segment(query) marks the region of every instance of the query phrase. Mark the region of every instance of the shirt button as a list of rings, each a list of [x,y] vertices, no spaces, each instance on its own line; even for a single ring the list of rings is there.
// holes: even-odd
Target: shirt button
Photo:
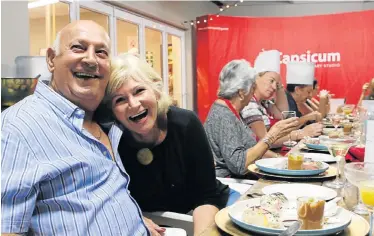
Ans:
[[[103,154],[104,155],[106,156],[107,155],[107,151],[104,151]]]
[[[171,184],[172,189],[175,185],[173,184]]]

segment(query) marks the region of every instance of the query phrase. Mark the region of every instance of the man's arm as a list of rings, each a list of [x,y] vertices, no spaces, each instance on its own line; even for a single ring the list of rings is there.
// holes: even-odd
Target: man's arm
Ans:
[[[15,126],[6,124],[2,127],[1,146],[2,159],[1,168],[1,184],[2,182],[1,195],[2,199],[1,204],[2,208],[1,225],[1,231],[3,235],[7,234],[12,235],[26,234],[31,223],[31,218],[34,210],[37,197],[37,190],[32,182],[36,180],[37,172],[41,170],[36,165],[32,154],[26,140],[22,133],[25,133],[25,130]]]

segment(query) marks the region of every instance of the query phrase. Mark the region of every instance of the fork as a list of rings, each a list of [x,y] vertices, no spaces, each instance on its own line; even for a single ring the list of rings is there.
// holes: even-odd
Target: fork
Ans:
[[[247,196],[251,198],[259,197],[265,195],[262,193],[248,193]]]

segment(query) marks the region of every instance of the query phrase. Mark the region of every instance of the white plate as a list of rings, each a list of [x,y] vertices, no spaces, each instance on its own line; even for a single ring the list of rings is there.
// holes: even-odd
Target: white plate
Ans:
[[[330,154],[318,153],[303,153],[304,157],[305,158],[309,158],[313,160],[311,161],[318,161],[328,163],[336,163],[336,159],[332,156]]]
[[[321,162],[323,166],[319,169],[313,170],[289,170],[284,168],[288,165],[287,164],[288,158],[267,158],[265,159],[261,159],[256,161],[255,163],[258,168],[262,171],[274,174],[292,176],[310,176],[317,175],[326,171],[329,167],[329,165],[325,163]]]
[[[275,184],[267,186],[262,189],[262,192],[265,194],[277,193],[278,192],[283,193],[290,201],[295,200],[299,197],[307,196],[310,197],[317,197],[321,198],[325,200],[329,200],[334,198],[337,196],[337,192],[335,190],[322,186],[310,184],[302,184],[296,183],[294,184]]]
[[[323,128],[322,134],[323,132],[324,135],[328,135],[330,132],[335,130],[335,128]],[[339,128],[336,130],[340,133],[343,133],[343,128]]]
[[[322,144],[323,143],[316,144],[307,142],[309,141],[307,139],[304,143],[309,149],[313,149],[317,150],[328,151],[328,147]],[[310,138],[311,141],[315,141],[318,140],[318,141],[321,139],[317,138]]]
[[[249,207],[254,206],[258,206],[260,203],[260,198],[255,198],[247,200],[237,202],[230,207],[228,213],[231,220],[240,227],[253,232],[258,233],[261,235],[278,235],[286,228],[276,229],[258,226],[246,223],[242,219],[243,212]],[[334,234],[343,230],[350,224],[351,220],[352,213],[340,207],[337,212],[337,213],[334,217],[336,222],[329,224],[324,224],[323,229],[317,230],[299,230],[295,235],[308,235],[312,236],[323,235],[329,235]],[[293,210],[296,211],[296,209]]]

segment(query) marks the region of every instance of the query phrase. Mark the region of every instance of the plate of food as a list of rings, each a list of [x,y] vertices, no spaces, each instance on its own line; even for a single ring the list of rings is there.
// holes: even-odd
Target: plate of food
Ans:
[[[353,143],[357,141],[355,138],[348,135],[340,135],[336,137],[326,136],[327,135],[322,135],[318,137],[320,138],[319,139],[320,143],[332,141],[345,142],[349,143]]]
[[[318,161],[307,161],[295,159],[295,160],[289,163],[289,158],[266,158],[268,159],[263,159],[255,161],[255,165],[262,171],[274,174],[292,176],[307,176],[318,175],[326,171],[330,166],[326,163]],[[291,168],[297,166],[299,168]]]
[[[304,144],[310,149],[325,151],[328,151],[328,147],[324,145],[321,143],[319,138],[306,138]]]
[[[305,196],[319,198],[323,199],[327,201],[332,199],[336,197],[337,196],[337,192],[335,190],[322,186],[312,184],[300,183],[292,183],[288,184],[274,184],[266,186],[262,189],[263,194],[282,193],[288,200],[292,200],[295,201],[298,197]]]
[[[332,163],[336,163],[336,158],[335,158],[329,154],[321,153],[303,153],[304,157],[304,159],[309,159],[313,161],[318,162]]]
[[[254,198],[247,200],[239,201],[230,207],[229,206],[228,213],[230,218],[233,223],[244,229],[260,235],[278,235],[287,228],[285,226],[284,216],[291,212],[297,218],[296,208],[291,209],[288,207],[289,201],[281,194],[271,194],[269,195],[265,195],[260,198]],[[329,235],[334,234],[343,230],[349,225],[351,221],[352,213],[340,207],[338,207],[335,215],[330,217],[325,217],[322,221],[322,228],[309,230],[299,230],[295,235]]]
[[[338,135],[337,136],[343,135],[343,128],[337,128],[339,129],[331,128],[323,128],[322,133],[324,135],[329,136],[329,134],[332,136]]]

